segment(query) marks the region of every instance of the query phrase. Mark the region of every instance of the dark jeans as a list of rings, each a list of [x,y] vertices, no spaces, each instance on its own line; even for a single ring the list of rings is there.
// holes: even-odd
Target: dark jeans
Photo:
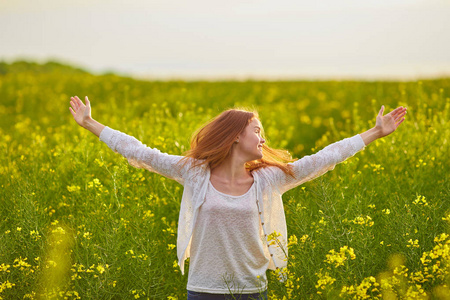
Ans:
[[[261,293],[247,294],[215,294],[203,293],[191,291],[187,291],[188,297],[187,295],[187,300],[266,300],[268,299],[267,294],[267,290]]]

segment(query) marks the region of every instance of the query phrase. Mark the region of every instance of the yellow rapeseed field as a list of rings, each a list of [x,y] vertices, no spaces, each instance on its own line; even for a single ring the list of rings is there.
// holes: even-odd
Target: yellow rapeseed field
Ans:
[[[0,196],[0,299],[186,299],[187,276],[182,276],[176,262],[176,234],[182,187],[175,182],[144,170],[131,167],[128,162],[74,122],[69,110],[71,96],[88,97],[93,104],[93,117],[102,123],[136,137],[147,145],[168,153],[181,155],[187,150],[192,133],[205,122],[227,108],[248,107],[258,109],[269,144],[273,147],[287,149],[297,158],[312,154],[331,143],[367,130],[375,124],[375,117],[382,104],[389,110],[398,106],[408,107],[407,118],[395,133],[375,142],[328,173],[283,195],[289,236],[289,260],[287,269],[269,273],[269,299],[450,299],[450,238],[448,228],[450,217],[450,162],[449,151],[450,79],[428,80],[408,82],[367,82],[345,81],[311,82],[220,81],[216,82],[146,81],[120,77],[113,74],[93,75],[78,69],[56,63],[39,64],[17,62],[10,64],[0,63]],[[269,235],[270,242],[277,246],[278,232]],[[276,280],[280,275],[288,279],[283,282]]]

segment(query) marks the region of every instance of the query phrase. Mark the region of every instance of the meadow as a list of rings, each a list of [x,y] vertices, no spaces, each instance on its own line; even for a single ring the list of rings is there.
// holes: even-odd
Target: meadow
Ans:
[[[69,111],[70,96],[90,97],[93,118],[110,127],[134,136],[149,146],[171,154],[183,154],[188,148],[191,134],[208,120],[227,108],[248,107],[258,110],[269,146],[289,150],[294,158],[313,154],[329,144],[365,131],[375,125],[375,117],[383,103],[387,112],[400,105],[408,108],[406,119],[396,132],[373,143],[329,172],[288,192],[283,195],[289,238],[289,263],[285,273],[287,281],[279,282],[275,273],[269,270],[269,299],[450,299],[450,239],[448,227],[450,219],[449,156],[450,128],[450,79],[402,82],[314,81],[224,81],[214,82],[152,81],[136,80],[111,74],[93,75],[79,69],[55,63],[41,64],[18,62],[10,64],[0,63],[0,299],[186,299],[187,275],[182,276],[176,262],[176,233],[182,186],[159,175],[131,167],[126,159],[112,151],[94,135],[78,126]]]

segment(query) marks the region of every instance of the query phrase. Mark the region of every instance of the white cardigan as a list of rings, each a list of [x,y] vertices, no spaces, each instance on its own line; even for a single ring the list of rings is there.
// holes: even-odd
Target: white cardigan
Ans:
[[[320,151],[312,155],[304,157],[292,163],[295,179],[276,167],[269,167],[261,168],[252,172],[256,188],[257,203],[260,213],[260,218],[265,237],[273,233],[281,236],[277,237],[279,243],[270,243],[266,238],[266,255],[270,258],[269,269],[273,270],[287,266],[287,231],[282,199],[282,194],[291,189],[324,174],[328,171],[334,169],[335,165],[347,159],[366,147],[361,135],[357,135],[347,138],[329,145]],[[127,158],[130,165],[139,168],[143,168],[175,180],[184,186],[179,215],[177,239],[177,249],[178,261],[182,274],[184,274],[184,262],[190,255],[190,244],[198,209],[204,201],[210,177],[210,170],[208,166],[204,165],[190,169],[190,161],[182,168],[177,164],[184,156],[170,155],[153,148],[148,147],[133,137],[105,126],[98,138],[107,144],[109,148]]]

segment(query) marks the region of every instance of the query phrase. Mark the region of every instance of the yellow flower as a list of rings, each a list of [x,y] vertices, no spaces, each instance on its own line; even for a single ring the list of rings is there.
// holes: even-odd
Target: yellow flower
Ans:
[[[413,241],[411,238],[409,241],[408,239],[408,243],[407,247],[412,247],[416,248],[420,247],[418,243],[418,240],[417,239]]]
[[[277,240],[277,238],[281,236],[281,234],[276,232],[275,230],[274,232],[268,235],[267,238],[268,241]]]
[[[335,278],[330,277],[328,272],[327,271],[324,275],[321,271],[322,271],[321,269],[319,273],[316,273],[316,275],[319,278],[316,285],[315,286],[316,288],[321,290],[325,290],[328,285],[332,285],[336,280]],[[318,292],[320,295],[319,291]]]
[[[105,272],[105,268],[103,266],[99,265],[98,265],[96,269],[97,269],[100,274],[103,274]]]
[[[38,231],[33,230],[33,231],[30,232],[30,236],[36,241],[42,237],[40,236]]]
[[[16,259],[15,258],[13,267],[18,268],[20,268],[20,270],[23,270],[30,267],[32,266],[26,262],[27,258],[22,259],[22,257],[20,257]]]
[[[288,240],[288,247],[293,245],[297,245],[298,241],[297,236],[296,238],[296,234],[295,236],[294,234],[290,236]]]
[[[306,241],[309,237],[309,235],[305,234],[307,235],[303,235],[300,239],[301,242],[303,243],[307,242]]]
[[[330,264],[334,264],[336,268],[337,267],[344,265],[344,262],[348,260],[348,256],[353,260],[357,257],[355,256],[353,248],[346,246],[342,246],[344,247],[341,247],[339,252],[337,252],[333,249],[328,252],[330,253],[326,255],[327,259],[324,261]]]
[[[8,279],[6,282],[0,283],[0,292],[4,291],[6,289],[11,289],[14,285],[15,287],[15,284],[10,282],[9,281]]]
[[[355,219],[350,221],[351,222],[355,223],[353,224],[361,225],[365,226],[370,227],[374,225],[374,222],[373,222],[371,217],[367,215],[366,214],[365,218],[361,216],[356,217]]]
[[[147,218],[151,218],[155,216],[154,215],[151,210],[148,210],[144,212],[144,214],[143,219]]]
[[[7,270],[10,268],[10,265],[5,265],[3,262],[0,266],[0,272],[5,272],[9,273],[11,271]]]
[[[416,199],[413,202],[413,204],[418,205],[428,206],[428,202],[426,200],[424,196],[422,196],[418,195]]]
[[[383,168],[380,164],[372,164],[374,163],[370,164],[370,168],[371,167],[373,168],[373,172],[378,173],[376,174],[380,174],[381,171],[384,170],[384,166]],[[366,165],[363,167],[367,168],[368,166]]]
[[[73,192],[77,192],[81,190],[82,189],[78,186],[73,185],[69,186],[66,187],[68,191],[72,193]]]
[[[56,229],[52,230],[52,233],[64,234],[66,233],[64,229],[61,227],[57,227]]]
[[[440,234],[439,236],[435,237],[434,241],[437,242],[442,242],[446,240],[449,236],[448,234],[444,233]]]

